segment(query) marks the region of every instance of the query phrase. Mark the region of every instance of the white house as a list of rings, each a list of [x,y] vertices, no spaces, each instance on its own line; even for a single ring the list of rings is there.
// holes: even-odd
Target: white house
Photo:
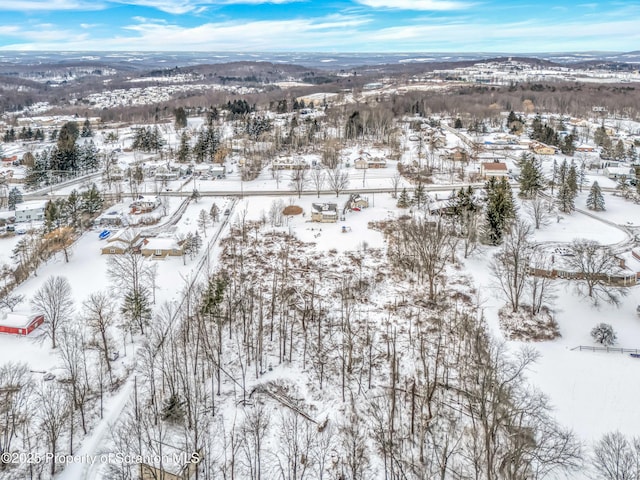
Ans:
[[[48,201],[30,201],[17,204],[16,207],[15,214],[16,222],[40,221],[44,219],[44,214],[47,202]]]

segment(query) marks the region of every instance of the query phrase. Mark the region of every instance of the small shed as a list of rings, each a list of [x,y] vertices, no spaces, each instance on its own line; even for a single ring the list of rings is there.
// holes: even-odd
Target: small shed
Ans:
[[[41,325],[44,323],[44,315],[30,315],[11,312],[0,312],[0,333],[3,333],[17,335],[28,335]]]

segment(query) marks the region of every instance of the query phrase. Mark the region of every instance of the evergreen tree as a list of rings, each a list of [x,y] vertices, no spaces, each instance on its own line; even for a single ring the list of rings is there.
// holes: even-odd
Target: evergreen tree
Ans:
[[[69,195],[64,203],[64,210],[67,217],[70,221],[71,226],[75,228],[80,225],[80,216],[82,209],[82,199],[78,192],[74,189]]]
[[[408,208],[410,204],[410,199],[405,187],[403,189],[400,194],[397,203],[397,207],[400,208]]]
[[[520,196],[526,198],[531,198],[537,196],[540,192],[544,190],[544,177],[540,161],[531,154],[523,154],[518,163],[520,168],[520,175],[518,180],[520,187]]]
[[[84,211],[90,214],[93,214],[99,211],[102,207],[104,201],[100,192],[94,182],[89,190],[82,193],[82,197],[83,205],[82,207]]]
[[[618,140],[613,150],[613,158],[616,160],[624,160],[626,156],[626,153],[624,144],[622,140]]]
[[[557,200],[560,210],[565,213],[569,213],[575,209],[574,201],[575,199],[575,195],[567,182],[565,182],[559,186],[557,194]]]
[[[15,210],[17,204],[23,202],[22,194],[18,188],[17,187],[13,187],[9,192],[8,197],[8,209],[11,210]]]
[[[504,177],[499,180],[493,177],[484,185],[487,193],[486,216],[486,228],[485,226],[486,241],[492,245],[497,245],[501,243],[503,236],[509,228],[512,222],[516,217],[515,205],[511,188],[508,182]]]
[[[142,288],[137,290],[133,290],[125,294],[121,311],[131,326],[132,325],[137,324],[141,334],[144,334],[144,328],[148,323],[151,317],[152,312],[148,295],[145,289]]]
[[[550,180],[549,184],[551,187],[551,193],[553,196],[554,192],[554,187],[558,185],[559,171],[559,170],[556,158],[553,162],[552,172],[552,176],[551,181]]]
[[[568,134],[570,135],[565,136],[564,140],[560,142],[560,149],[563,154],[571,156],[575,153],[575,136],[572,134]]]
[[[456,118],[455,122],[454,123],[454,128],[457,129],[462,129],[463,127],[463,126],[462,122],[460,118]]]
[[[578,176],[576,168],[574,162],[572,162],[567,173],[566,182],[575,198],[577,194],[578,190]]]
[[[187,127],[187,115],[186,111],[183,107],[179,107],[174,110],[175,121],[174,124],[176,130],[179,130]]]
[[[60,224],[60,211],[56,202],[51,200],[46,203],[44,214],[44,228],[47,233],[59,228]]]
[[[190,153],[189,141],[189,137],[186,131],[183,131],[181,135],[180,144],[177,154],[177,158],[178,162],[182,163],[186,163],[189,161]]]
[[[81,134],[79,135],[82,137],[92,137],[93,133],[89,119],[87,117],[84,122]]]
[[[180,400],[179,396],[174,392],[164,403],[162,410],[162,419],[170,423],[178,424],[183,419],[185,414],[184,407],[185,402]]]
[[[596,211],[605,211],[605,203],[600,186],[596,180],[592,185],[588,196],[586,202],[588,209]]]
[[[415,206],[420,209],[426,205],[428,200],[426,192],[422,183],[418,183],[414,191],[414,194],[411,200],[411,205]]]

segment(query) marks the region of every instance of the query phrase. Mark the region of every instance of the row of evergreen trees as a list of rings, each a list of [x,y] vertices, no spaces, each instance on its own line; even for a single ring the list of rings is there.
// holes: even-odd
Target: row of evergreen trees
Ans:
[[[46,234],[58,228],[67,226],[74,228],[81,228],[82,214],[92,215],[100,211],[104,202],[103,196],[94,183],[91,188],[81,193],[79,193],[74,189],[66,199],[60,198],[49,201],[46,205],[44,215],[44,228]]]

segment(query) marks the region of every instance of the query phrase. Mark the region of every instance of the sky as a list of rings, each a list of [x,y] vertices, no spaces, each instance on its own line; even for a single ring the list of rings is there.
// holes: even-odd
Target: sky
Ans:
[[[599,1],[525,0],[297,0],[224,0],[212,1],[188,0],[0,0],[0,50],[88,51],[319,52],[481,52],[526,53],[593,51],[622,52],[640,50],[640,0]]]

